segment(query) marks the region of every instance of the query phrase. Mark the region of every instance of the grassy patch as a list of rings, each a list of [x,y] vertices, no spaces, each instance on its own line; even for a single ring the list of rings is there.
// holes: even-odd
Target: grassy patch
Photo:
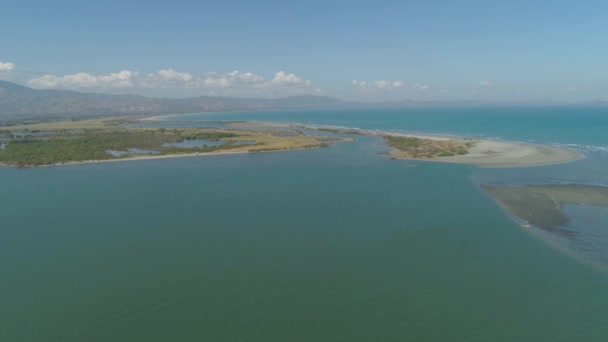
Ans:
[[[320,137],[302,135],[297,132],[286,137],[276,134],[285,131],[262,130],[244,130],[205,128],[145,128],[124,126],[127,121],[122,118],[101,119],[84,120],[77,122],[69,121],[20,126],[19,130],[33,132],[37,130],[52,131],[54,135],[28,135],[18,138],[12,138],[11,131],[17,131],[17,127],[12,127],[11,130],[4,129],[6,148],[0,151],[0,163],[15,166],[36,166],[95,160],[107,160],[133,157],[133,155],[113,156],[107,150],[125,151],[132,149],[155,151],[162,155],[206,153],[224,150],[239,152],[250,152],[325,147],[327,142],[316,140]],[[218,146],[198,146],[192,147],[162,146],[167,143],[199,139],[225,142]],[[238,141],[254,141],[256,144],[239,144]]]
[[[0,162],[17,166],[33,166],[89,160],[103,160],[116,158],[106,152],[106,150],[125,150],[129,148],[134,148],[150,150],[158,150],[163,143],[180,141],[182,137],[178,134],[168,133],[161,133],[157,131],[125,131],[111,132],[86,130],[81,134],[73,134],[65,133],[54,136],[42,138],[29,137],[24,139],[12,140],[6,146],[5,150],[0,150]]]
[[[410,158],[421,159],[439,157],[451,157],[459,155],[467,155],[470,148],[475,144],[472,142],[466,142],[461,139],[437,140],[412,137],[385,136],[386,143],[394,150],[398,152],[393,154],[393,156],[399,158]]]
[[[361,134],[361,131],[356,130],[352,129],[343,129],[325,128],[316,128],[316,130],[321,131],[328,132],[336,134]]]

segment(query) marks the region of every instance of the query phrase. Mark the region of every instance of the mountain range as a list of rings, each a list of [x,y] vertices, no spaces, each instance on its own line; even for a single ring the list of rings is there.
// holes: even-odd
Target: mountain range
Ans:
[[[276,99],[224,97],[214,97],[204,96],[185,98],[153,98],[137,95],[118,95],[47,89],[39,90],[30,88],[6,81],[0,81],[0,119],[40,118],[45,117],[79,117],[109,115],[151,114],[178,114],[217,111],[255,110],[340,108],[354,108],[364,106],[363,104],[348,102],[329,97],[308,95],[300,96],[292,96]]]
[[[304,95],[300,96],[292,96],[276,99],[256,98],[220,97],[203,96],[184,98],[155,98],[129,94],[119,95],[45,89],[39,90],[0,80],[0,120],[17,120],[33,118],[39,119],[48,118],[76,118],[109,115],[133,115],[142,114],[151,115],[196,113],[218,111],[237,111],[312,109],[341,109],[391,107],[438,107],[481,106],[490,104],[477,101],[407,101],[367,103],[351,102],[325,96]],[[561,104],[550,101],[536,101],[525,103],[516,103],[510,102],[494,103],[490,105],[517,106],[552,106]],[[607,102],[597,101],[583,105],[606,106]]]

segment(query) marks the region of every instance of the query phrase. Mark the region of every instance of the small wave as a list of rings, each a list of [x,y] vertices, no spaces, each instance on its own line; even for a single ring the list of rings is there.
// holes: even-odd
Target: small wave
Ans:
[[[551,145],[559,147],[564,147],[573,149],[578,150],[593,152],[597,152],[608,153],[608,147],[600,146],[589,145],[573,144],[568,144],[552,143]]]

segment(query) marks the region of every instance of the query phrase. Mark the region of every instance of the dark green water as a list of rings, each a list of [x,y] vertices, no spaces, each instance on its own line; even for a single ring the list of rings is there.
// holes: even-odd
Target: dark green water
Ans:
[[[186,158],[19,170],[0,168],[0,341],[480,341],[605,341],[608,337],[608,276],[604,270],[561,252],[516,225],[471,182],[472,166],[392,161],[375,153],[382,150],[375,138],[365,137],[352,144],[340,144],[327,149],[280,153]]]

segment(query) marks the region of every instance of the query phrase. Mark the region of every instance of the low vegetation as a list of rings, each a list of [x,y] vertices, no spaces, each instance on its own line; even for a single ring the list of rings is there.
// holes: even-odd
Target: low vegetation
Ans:
[[[353,134],[357,135],[362,134],[361,130],[353,129],[349,129],[331,128],[322,127],[320,128],[314,128],[315,130],[333,133],[336,134]]]
[[[127,120],[112,118],[108,120],[99,119],[83,120],[79,122],[68,121],[62,122],[38,123],[31,125],[22,125],[3,128],[2,133],[5,148],[0,150],[0,163],[13,166],[26,167],[98,160],[106,160],[132,158],[137,154],[113,155],[107,151],[143,150],[159,155],[167,155],[209,153],[224,150],[239,152],[250,152],[323,147],[328,144],[319,137],[301,135],[296,131],[222,129],[210,128],[142,128],[126,126]],[[191,147],[169,146],[165,144],[198,139],[224,142],[217,146],[204,145]],[[255,143],[241,144],[245,141]]]
[[[420,159],[440,157],[448,157],[468,154],[469,149],[475,144],[473,142],[460,139],[439,140],[429,139],[425,139],[414,137],[388,136],[384,136],[385,139],[389,147],[398,151],[398,157],[405,158],[411,158]]]

